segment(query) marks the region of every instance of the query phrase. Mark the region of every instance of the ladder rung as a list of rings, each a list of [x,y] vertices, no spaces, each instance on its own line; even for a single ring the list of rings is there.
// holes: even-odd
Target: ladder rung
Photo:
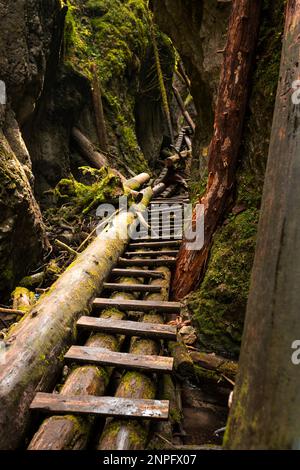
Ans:
[[[129,268],[127,269],[114,268],[111,273],[113,276],[126,277],[131,277],[152,278],[163,278],[164,276],[162,272],[152,270],[132,269]]]
[[[162,259],[145,259],[141,258],[132,260],[132,259],[119,258],[119,264],[123,266],[149,266],[153,267],[168,266],[174,266],[176,263],[176,258]]]
[[[170,205],[170,207],[160,207],[152,208],[148,210],[149,214],[162,214],[169,213],[173,212],[182,214],[183,210],[183,207],[181,206],[175,205],[177,206]]]
[[[159,250],[152,251],[148,250],[150,251],[131,252],[126,252],[125,255],[129,257],[144,256],[172,256],[176,257],[178,253],[178,250],[173,250],[157,251]]]
[[[151,293],[160,292],[162,288],[162,287],[158,285],[136,284],[132,284],[110,283],[104,283],[103,287],[106,289],[111,290],[126,292],[153,292]]]
[[[104,348],[91,347],[85,346],[72,346],[65,355],[65,359],[68,361],[73,361],[81,363],[98,364],[96,365],[118,367],[126,369],[131,369],[144,370],[152,372],[156,372],[171,373],[173,369],[173,358],[153,355],[138,355],[129,353],[115,352],[110,351]]]
[[[153,241],[132,243],[127,247],[130,249],[149,248],[176,246],[178,246],[182,243],[181,242],[180,240],[170,240],[168,241],[156,241],[158,242]]]
[[[132,399],[111,397],[85,396],[71,396],[58,394],[44,393],[37,393],[30,407],[33,410],[38,410],[46,413],[65,414],[98,415],[110,417],[135,418],[139,418],[157,420],[167,420],[169,415],[169,401],[163,400]]]
[[[163,301],[145,300],[128,300],[116,299],[100,298],[96,298],[93,303],[93,307],[98,308],[109,308],[113,307],[121,310],[142,311],[148,311],[155,310],[166,314],[170,313],[175,314],[180,314],[181,304],[178,302]]]
[[[127,321],[91,317],[87,316],[83,316],[77,321],[77,326],[83,329],[99,332],[100,331],[128,336],[133,336],[164,339],[176,341],[177,335],[177,329],[175,326],[142,322],[138,322],[126,320]]]
[[[182,236],[176,235],[166,236],[152,237],[150,232],[150,234],[149,237],[145,237],[136,239],[135,238],[134,243],[140,243],[157,242],[161,242],[159,241],[166,242],[171,242],[175,241],[181,243],[182,241]]]

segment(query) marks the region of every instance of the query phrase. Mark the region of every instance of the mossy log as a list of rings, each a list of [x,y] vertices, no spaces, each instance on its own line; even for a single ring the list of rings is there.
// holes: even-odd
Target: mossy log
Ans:
[[[172,342],[174,341],[168,343],[168,348],[171,355],[174,359],[174,366],[175,370],[180,376],[185,377],[193,377],[195,372],[194,367],[193,361],[188,351],[186,346],[183,341],[178,340],[177,342]]]
[[[237,362],[232,361],[214,354],[203,353],[203,352],[192,351],[189,353],[193,361],[197,366],[209,371],[214,371],[218,378],[223,375],[230,379],[234,379],[236,375],[238,370],[238,366]]]
[[[139,450],[145,448],[148,436],[149,426],[147,422],[138,422],[113,419],[108,421],[99,442],[99,450]],[[154,399],[157,391],[157,383],[155,377],[139,372],[132,371],[124,374],[116,391],[116,396],[126,398]],[[161,343],[150,339],[138,338],[133,338],[131,342],[130,352],[136,354],[141,354],[154,355],[159,354],[161,347]],[[154,293],[144,297],[148,300],[168,300],[169,294],[169,287],[171,275],[169,269],[165,267],[161,267],[156,270],[164,273],[164,278],[152,280],[151,284],[163,284],[164,287],[160,293]],[[144,315],[142,321],[153,323],[163,323],[163,316],[151,312]]]
[[[165,374],[160,378],[159,387],[159,398],[163,400],[168,400],[170,403],[170,416],[168,421],[160,422],[156,423],[154,430],[154,435],[148,446],[149,449],[170,449],[170,445],[168,442],[172,444],[172,448],[177,443],[182,443],[179,437],[173,437],[174,429],[181,424],[183,417],[181,399],[181,392],[177,386],[172,376]]]
[[[112,269],[128,243],[128,226],[133,223],[135,216],[133,212],[124,212],[119,214],[115,219],[113,226],[104,230],[76,259],[52,286],[50,290],[41,297],[31,311],[27,313],[19,324],[12,328],[5,340],[5,348],[1,350],[0,391],[1,408],[0,413],[0,449],[14,449],[21,443],[30,420],[29,406],[36,392],[48,390],[52,385],[62,365],[62,355],[74,340],[75,333],[74,328],[77,320],[81,315],[89,313],[91,304],[96,295],[100,292]]]

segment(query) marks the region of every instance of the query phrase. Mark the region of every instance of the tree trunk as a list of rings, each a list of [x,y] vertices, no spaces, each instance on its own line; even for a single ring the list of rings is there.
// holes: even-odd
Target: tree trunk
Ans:
[[[84,313],[88,313],[92,301],[101,290],[103,283],[107,278],[125,248],[128,241],[128,234],[127,227],[133,223],[135,217],[132,212],[125,212],[118,215],[115,220],[115,224],[109,229],[103,231],[76,259],[54,284],[48,292],[44,294],[33,308],[16,327],[11,330],[5,341],[5,350],[0,352],[0,399],[1,403],[0,416],[0,449],[15,449],[21,442],[29,422],[29,406],[34,396],[37,391],[46,391],[52,384],[61,367],[61,356],[74,339],[74,326],[78,318]],[[125,237],[119,238],[120,232]]]
[[[99,142],[100,147],[103,152],[108,152],[108,142],[104,114],[102,102],[102,97],[101,88],[97,72],[97,68],[94,64],[92,68],[93,78],[92,93],[93,101],[97,131]]]
[[[204,205],[205,216],[204,241],[203,249],[196,251],[188,250],[184,242],[180,251],[173,286],[174,297],[180,299],[190,292],[200,280],[204,272],[211,244],[212,237],[223,215],[229,196],[232,191],[235,181],[237,161],[242,137],[243,126],[248,94],[250,72],[258,34],[260,14],[260,0],[234,0],[229,26],[228,36],[218,94],[218,98],[215,116],[214,133],[210,146],[208,170],[209,174],[206,194],[199,202]],[[193,218],[195,222],[195,212]]]
[[[279,85],[277,94],[267,169],[259,228],[257,245],[250,290],[238,377],[224,445],[230,449],[300,449],[300,366],[294,365],[291,357],[293,353],[292,343],[299,338],[300,324],[299,312],[300,308],[299,286],[300,282],[300,188],[299,184],[300,168],[300,106],[295,104],[292,86],[293,80],[299,78],[300,16],[300,0],[287,1],[286,21]]]
[[[96,150],[94,146],[84,134],[78,129],[74,127],[72,130],[72,137],[76,143],[82,155],[90,164],[99,169],[103,167],[108,165],[108,162],[105,156]]]

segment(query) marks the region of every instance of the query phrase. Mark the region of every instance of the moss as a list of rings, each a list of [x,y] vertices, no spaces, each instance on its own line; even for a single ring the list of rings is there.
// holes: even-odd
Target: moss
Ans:
[[[150,378],[143,374],[135,371],[133,372],[130,371],[125,373],[120,384],[118,388],[118,396],[121,396],[125,398],[134,398],[134,397],[146,399],[154,399],[156,392],[156,388],[153,382]]]
[[[13,291],[11,295],[17,305],[17,309],[22,311],[26,313],[30,310],[33,304],[35,303],[36,299],[34,292],[31,291],[24,287],[16,287],[14,291]],[[22,301],[23,296],[26,300],[25,305]],[[28,300],[28,305],[27,302],[27,298]]]
[[[112,420],[105,428],[101,438],[101,442],[105,442],[105,447],[108,448],[114,449],[120,430],[125,426],[128,431],[128,437],[129,441],[128,446],[128,450],[138,450],[143,449],[146,443],[148,431],[148,426],[144,426],[136,421],[132,421]]]
[[[134,171],[139,172],[147,170],[147,164],[137,142],[135,131],[135,119],[134,115],[135,97],[138,87],[137,77],[139,73],[141,63],[144,59],[149,45],[149,13],[146,2],[142,0],[91,0],[84,2],[77,0],[68,0],[69,9],[66,20],[65,41],[66,60],[69,65],[79,71],[91,80],[92,76],[92,67],[96,66],[97,73],[101,84],[104,108],[110,136],[114,133],[118,140],[118,152],[120,157],[124,158]]]
[[[123,187],[120,178],[117,176],[107,168],[101,168],[100,170],[96,170],[89,167],[81,167],[80,169],[83,175],[91,175],[93,179],[93,183],[89,185],[81,183],[74,178],[67,179],[63,179],[59,182],[54,191],[54,194],[59,203],[63,204],[65,202],[71,203],[76,210],[85,214],[98,205],[104,202],[115,199],[123,194]]]
[[[194,319],[198,325],[200,340],[206,348],[228,353],[238,354],[239,350],[250,279],[250,273],[253,261],[258,217],[258,209],[252,208],[236,216],[232,215],[228,217],[227,224],[218,231],[215,237],[205,278],[200,288],[189,297],[188,304],[194,315]]]

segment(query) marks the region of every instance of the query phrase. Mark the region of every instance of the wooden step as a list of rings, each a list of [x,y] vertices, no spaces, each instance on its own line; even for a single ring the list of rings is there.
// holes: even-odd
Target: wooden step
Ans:
[[[95,365],[117,367],[128,369],[142,370],[146,371],[153,372],[171,373],[173,369],[173,358],[153,355],[138,355],[129,353],[113,352],[103,348],[90,347],[86,346],[72,346],[65,355],[65,359],[68,361],[72,361],[82,363],[97,364]]]
[[[176,258],[162,259],[147,259],[143,258],[137,259],[131,260],[133,259],[120,258],[118,264],[122,266],[148,266],[152,267],[171,266],[175,266],[176,264]]]
[[[150,204],[165,203],[175,203],[173,202],[179,203],[191,200],[188,198],[190,197],[180,197],[176,196],[178,197],[168,198],[155,198],[151,200]]]
[[[177,235],[177,237],[175,234],[175,237],[171,235],[172,236],[165,237],[159,236],[161,237],[151,237],[151,233],[150,232],[149,237],[139,238],[133,241],[135,243],[139,243],[158,242],[171,242],[175,241],[181,243],[182,241],[182,236]]]
[[[177,328],[174,326],[131,321],[127,320],[115,320],[83,316],[77,321],[77,326],[80,328],[96,332],[100,331],[128,336],[133,336],[164,339],[172,341],[176,341],[177,337]]]
[[[182,243],[181,242],[180,240],[171,240],[167,241],[154,241],[142,242],[132,243],[127,247],[130,249],[150,248],[156,248],[174,246],[178,246]]]
[[[183,227],[183,221],[182,223],[174,225],[170,224],[160,224],[152,223],[151,226],[151,230],[158,232],[163,232],[169,230],[173,231],[177,229],[182,229]]]
[[[141,277],[149,279],[150,278],[162,278],[164,277],[163,273],[157,271],[151,270],[133,269],[127,268],[129,269],[114,268],[112,271],[111,275],[113,276],[126,277]]]
[[[155,215],[159,215],[159,214],[163,215],[170,214],[183,214],[183,212],[182,208],[176,207],[169,207],[171,208],[166,208],[162,209],[158,208],[156,209],[152,209],[148,211],[148,217]]]
[[[180,314],[181,304],[178,302],[163,301],[141,300],[126,300],[116,299],[100,298],[96,298],[93,302],[93,307],[98,309],[111,308],[116,308],[120,310],[144,311],[149,311],[153,310],[167,314]]]
[[[157,205],[166,204],[174,204],[183,205],[191,203],[189,199],[179,199],[177,200],[155,200],[151,201],[150,206],[151,207],[156,207]]]
[[[150,251],[130,252],[125,252],[125,255],[129,257],[133,257],[146,256],[146,257],[151,256],[167,256],[176,257],[178,253],[178,250],[167,250],[161,251],[157,250],[153,251],[149,250]]]
[[[156,293],[161,291],[162,287],[158,285],[136,284],[131,284],[111,283],[104,283],[103,287],[106,289],[111,290],[125,292],[143,292]]]
[[[31,410],[36,410],[52,414],[68,414],[91,415],[97,415],[109,417],[130,418],[139,418],[155,420],[167,420],[169,415],[169,401],[165,400],[130,399],[111,397],[83,396],[74,396],[46,393],[37,393],[30,406]]]

